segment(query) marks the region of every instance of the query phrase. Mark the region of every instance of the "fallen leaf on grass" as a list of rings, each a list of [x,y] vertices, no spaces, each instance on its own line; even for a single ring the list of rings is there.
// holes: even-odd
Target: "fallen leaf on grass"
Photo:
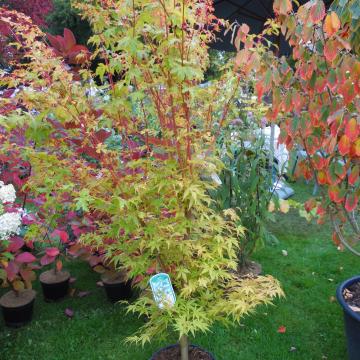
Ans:
[[[284,326],[280,326],[277,331],[279,333],[286,333],[286,327]]]
[[[336,298],[333,296],[332,295],[329,299],[329,301],[333,303],[334,302],[336,302]]]
[[[284,256],[288,256],[288,252],[286,250],[282,250],[282,255]]]
[[[71,284],[75,282],[76,280],[76,278],[74,277],[70,277],[69,282]]]
[[[97,286],[101,287],[105,286],[104,285],[102,281],[98,281],[96,284]]]
[[[280,200],[280,211],[285,214],[289,212],[290,206],[288,201],[286,200]]]
[[[72,297],[73,297],[76,291],[76,289],[75,288],[71,288],[70,290],[69,288],[69,296]]]
[[[72,319],[74,315],[74,311],[70,308],[66,308],[64,313],[65,313],[66,316],[71,319],[71,317]]]
[[[295,352],[297,350],[296,347],[292,346],[289,351],[291,352]]]
[[[87,296],[91,294],[91,291],[80,291],[77,296],[80,298],[86,297]]]

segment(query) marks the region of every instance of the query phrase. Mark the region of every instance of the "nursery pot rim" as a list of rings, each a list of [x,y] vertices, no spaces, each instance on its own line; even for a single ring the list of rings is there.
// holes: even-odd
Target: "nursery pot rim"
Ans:
[[[346,302],[343,296],[343,290],[353,284],[357,282],[359,282],[360,284],[360,275],[357,275],[342,282],[337,288],[336,293],[337,299],[339,303],[345,312],[354,319],[360,322],[360,313],[358,313],[352,310]]]
[[[42,271],[39,277],[39,280],[41,284],[50,285],[54,285],[64,283],[70,280],[71,275],[69,271],[65,270],[60,270],[62,271],[58,272],[64,274],[64,279],[62,279],[52,282],[54,281],[49,281],[46,279],[44,279],[44,274],[50,273],[53,272],[53,269]]]
[[[178,344],[173,344],[168,346],[167,346],[160,349],[153,354],[149,360],[153,360],[155,356],[156,356],[163,351],[174,347],[178,347],[180,345]],[[216,360],[213,354],[199,346],[191,344],[190,343],[189,348],[195,348],[199,349],[203,351],[210,356],[210,360]]]
[[[11,295],[9,294],[15,294],[15,291],[13,290],[8,291],[1,296],[0,299],[0,307],[6,309],[18,309],[27,306],[35,301],[37,293],[35,290],[31,289],[26,289],[21,291],[26,292],[31,295],[29,299],[26,299],[27,301],[23,303],[19,304],[15,304],[7,305],[5,304],[1,301],[4,297],[9,296]]]

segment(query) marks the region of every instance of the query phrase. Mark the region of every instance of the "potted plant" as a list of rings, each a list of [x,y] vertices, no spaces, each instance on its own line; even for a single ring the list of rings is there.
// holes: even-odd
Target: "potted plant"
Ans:
[[[334,228],[333,240],[339,250],[346,249],[360,256],[358,246],[360,237],[359,216],[359,199],[360,191],[359,170],[360,148],[360,85],[359,39],[356,34],[357,21],[349,22],[353,13],[359,12],[359,3],[355,1],[337,1],[338,9],[344,16],[340,19],[335,11],[326,12],[324,1],[319,0],[306,3],[294,11],[291,2],[284,2],[277,0],[274,4],[274,10],[277,15],[276,19],[268,22],[269,26],[257,39],[242,27],[237,30],[236,41],[238,53],[236,62],[240,72],[247,78],[250,74],[255,77],[255,88],[260,102],[264,94],[272,94],[272,106],[267,115],[268,120],[281,122],[281,140],[291,151],[295,144],[305,150],[306,158],[299,162],[297,172],[309,180],[313,179],[320,187],[318,196],[308,200],[302,213],[309,219],[315,217],[320,225],[329,220]],[[359,277],[354,277],[341,284],[337,291],[337,297],[344,311],[349,355],[350,360],[360,359],[359,337],[360,329],[358,308],[356,300],[359,286]],[[292,48],[292,63],[283,58],[279,58],[269,50],[265,52],[260,40],[267,33],[280,34],[280,30]],[[250,45],[240,49],[241,43]]]
[[[222,150],[222,157],[225,167],[221,174],[221,184],[214,196],[219,207],[223,209],[234,208],[238,213],[240,224],[246,229],[244,235],[239,238],[238,261],[238,273],[245,275],[249,274],[259,275],[261,271],[261,265],[251,260],[251,256],[255,250],[267,243],[276,241],[274,235],[270,233],[267,227],[267,221],[272,220],[272,215],[268,210],[274,194],[272,190],[273,184],[273,173],[269,170],[268,152],[265,146],[264,138],[261,133],[261,121],[266,113],[267,107],[256,107],[252,100],[243,95],[240,100],[249,112],[241,111],[241,117],[234,120],[223,132],[218,142]],[[249,110],[255,110],[255,114]]]
[[[43,266],[54,264],[53,268],[45,271],[40,274],[39,278],[42,288],[44,299],[47,301],[56,301],[66,296],[69,289],[70,273],[63,269],[63,263],[60,258],[63,254],[65,250],[64,246],[70,241],[66,231],[55,229],[48,238],[52,247],[45,247],[44,254],[40,259],[40,264]],[[58,246],[53,246],[55,244]]]
[[[81,238],[81,242],[102,244],[105,237],[114,239],[111,245],[105,248],[106,257],[112,260],[117,269],[127,269],[139,288],[146,289],[152,275],[162,273],[169,275],[176,293],[176,301],[161,308],[149,291],[143,291],[139,298],[128,306],[128,311],[145,315],[149,321],[128,341],[143,343],[158,335],[166,335],[165,330],[177,333],[179,345],[163,349],[152,357],[176,358],[180,352],[182,359],[188,359],[190,354],[212,358],[210,354],[189,344],[189,334],[208,330],[213,323],[233,317],[236,321],[246,312],[252,310],[255,304],[266,303],[275,295],[280,295],[281,291],[276,281],[270,277],[239,279],[232,271],[236,265],[237,238],[244,229],[235,225],[237,215],[231,208],[221,214],[210,208],[211,201],[208,191],[214,188],[214,183],[203,179],[205,173],[217,172],[222,165],[216,156],[215,138],[217,131],[228,119],[227,113],[231,100],[238,88],[238,79],[229,75],[205,89],[198,86],[207,65],[207,42],[212,34],[206,30],[210,20],[213,26],[210,4],[202,2],[167,3],[163,6],[156,2],[129,4],[121,1],[114,4],[118,18],[104,26],[96,14],[109,11],[105,6],[101,7],[78,4],[96,28],[100,29],[101,48],[108,45],[108,51],[103,51],[107,68],[98,67],[97,73],[108,76],[111,85],[109,102],[101,107],[106,118],[113,118],[112,124],[122,136],[123,143],[120,149],[120,159],[105,149],[102,156],[111,161],[111,168],[103,168],[98,186],[89,188],[89,182],[82,187],[87,188],[86,203],[88,210],[106,215],[96,231]],[[123,70],[123,78],[115,84],[111,84],[111,77],[118,67],[117,56]],[[123,24],[116,39],[108,35],[119,20]],[[121,119],[117,121],[110,111],[112,103],[120,107]],[[217,104],[211,100],[227,86],[223,99]],[[252,288],[250,298],[244,292],[246,287]],[[114,50],[114,58],[106,58]],[[168,47],[172,43],[179,45]]]
[[[36,259],[30,252],[17,252],[14,256],[3,261],[0,270],[0,277],[5,284],[10,283],[12,287],[12,290],[4,294],[0,299],[0,305],[2,309],[3,317],[6,325],[10,327],[19,327],[31,321],[33,313],[33,307],[35,300],[36,293],[32,288],[32,282],[37,278],[34,270],[39,268],[35,263]],[[11,246],[17,246],[13,242]]]
[[[339,303],[343,309],[344,314],[345,330],[347,338],[349,359],[354,360],[358,358],[360,353],[360,299],[360,276],[356,276],[349,279],[340,284],[338,288],[336,293]]]
[[[129,279],[128,271],[124,269],[117,271],[113,263],[105,258],[105,252],[103,249],[101,252],[98,250],[92,254],[88,261],[94,271],[101,274],[101,282],[105,290],[108,299],[112,302],[117,302],[123,300],[127,300],[131,298],[133,294],[132,289],[132,279]]]
[[[36,293],[32,289],[32,282],[36,278],[34,270],[37,266],[35,264],[36,259],[31,253],[21,251],[24,245],[24,241],[21,237],[17,236],[20,232],[22,221],[22,211],[15,202],[16,196],[15,187],[11,184],[5,185],[1,180],[0,185],[0,279],[4,286],[11,284],[13,289],[3,295],[0,299],[0,304],[6,325],[15,327],[20,326],[30,321],[32,317],[34,300]]]

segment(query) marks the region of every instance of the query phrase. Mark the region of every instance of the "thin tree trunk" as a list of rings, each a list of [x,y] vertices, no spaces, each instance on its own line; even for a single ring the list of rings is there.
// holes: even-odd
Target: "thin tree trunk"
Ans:
[[[189,360],[189,348],[188,337],[184,335],[182,337],[181,335],[180,342],[181,356],[181,360]]]
[[[275,126],[272,122],[271,126],[270,141],[269,161],[270,173],[271,175],[272,185],[274,185],[273,174],[274,157],[275,151]]]

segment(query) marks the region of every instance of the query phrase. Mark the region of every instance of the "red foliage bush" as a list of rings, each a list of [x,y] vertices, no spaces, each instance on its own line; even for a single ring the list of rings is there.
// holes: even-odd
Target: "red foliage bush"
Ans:
[[[23,13],[27,15],[32,19],[34,23],[40,26],[47,26],[45,18],[50,13],[53,8],[53,4],[51,0],[4,0],[2,4],[10,9],[18,11]]]

